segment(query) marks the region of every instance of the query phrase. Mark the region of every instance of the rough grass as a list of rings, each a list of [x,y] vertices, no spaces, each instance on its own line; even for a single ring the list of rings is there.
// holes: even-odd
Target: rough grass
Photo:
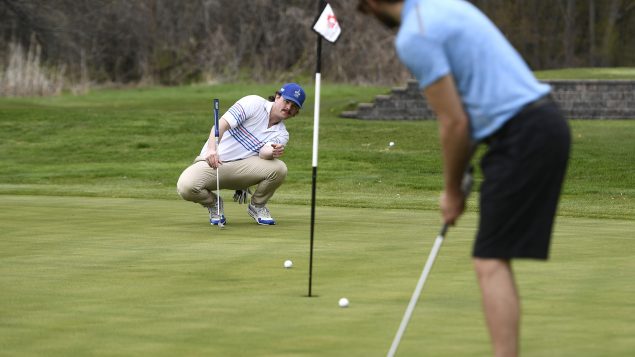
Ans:
[[[537,71],[536,76],[540,79],[568,79],[577,80],[581,79],[604,80],[635,80],[635,67],[612,67],[608,68],[572,68],[553,70]]]
[[[219,96],[223,110],[244,94],[253,93],[267,96],[277,88],[271,85],[234,84],[228,85],[120,90],[105,90],[78,97],[68,96],[32,99],[2,98],[0,104],[0,194],[27,194],[177,199],[174,186],[181,171],[190,163],[206,139],[211,124],[211,99]],[[389,88],[324,85],[322,93],[318,179],[318,204],[333,206],[420,209],[436,209],[438,193],[441,186],[440,158],[436,123],[432,121],[362,121],[337,117],[340,112],[358,103],[371,101],[375,94],[386,92]],[[635,121],[572,121],[573,151],[560,213],[569,216],[632,218],[635,171],[632,154],[635,150]],[[300,116],[288,121],[291,141],[284,159],[290,170],[286,183],[274,197],[274,202],[305,205],[309,202],[313,121],[312,90],[307,88],[308,100]],[[392,149],[387,146],[390,141],[397,143]]]

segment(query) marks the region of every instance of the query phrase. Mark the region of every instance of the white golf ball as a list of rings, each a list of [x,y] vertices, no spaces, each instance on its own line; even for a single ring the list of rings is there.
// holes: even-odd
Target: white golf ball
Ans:
[[[389,146],[392,147],[396,144],[395,143],[391,141],[390,143],[389,141]]]
[[[293,266],[293,262],[290,260],[286,260],[284,263],[284,268],[288,268],[287,269],[292,267]]]
[[[346,298],[344,297],[340,299],[338,303],[341,308],[345,308],[349,306],[349,300]]]

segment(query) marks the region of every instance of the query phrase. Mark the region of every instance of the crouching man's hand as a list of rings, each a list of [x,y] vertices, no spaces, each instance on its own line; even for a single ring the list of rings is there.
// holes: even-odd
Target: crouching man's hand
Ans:
[[[281,157],[284,153],[284,145],[282,144],[271,143],[267,143],[260,149],[259,156],[260,158],[268,160]]]

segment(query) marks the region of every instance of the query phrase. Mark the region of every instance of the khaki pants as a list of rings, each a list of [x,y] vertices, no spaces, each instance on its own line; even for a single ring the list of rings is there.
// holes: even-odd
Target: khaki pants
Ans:
[[[220,189],[229,189],[233,190],[244,189],[256,185],[256,189],[251,198],[251,203],[255,205],[265,205],[286,178],[287,172],[286,164],[282,161],[277,159],[269,160],[260,159],[257,155],[246,159],[223,163],[219,168],[220,176]],[[183,199],[197,203],[207,207],[215,205],[217,199],[215,193],[217,186],[216,174],[217,170],[210,167],[203,157],[197,157],[194,163],[183,171],[177,183],[177,192]]]

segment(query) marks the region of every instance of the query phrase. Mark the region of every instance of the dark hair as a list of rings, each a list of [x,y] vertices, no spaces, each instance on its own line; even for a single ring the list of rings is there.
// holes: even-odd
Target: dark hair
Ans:
[[[270,102],[274,102],[276,97],[277,96],[282,94],[278,91],[276,91],[274,95],[268,97],[268,99]]]

